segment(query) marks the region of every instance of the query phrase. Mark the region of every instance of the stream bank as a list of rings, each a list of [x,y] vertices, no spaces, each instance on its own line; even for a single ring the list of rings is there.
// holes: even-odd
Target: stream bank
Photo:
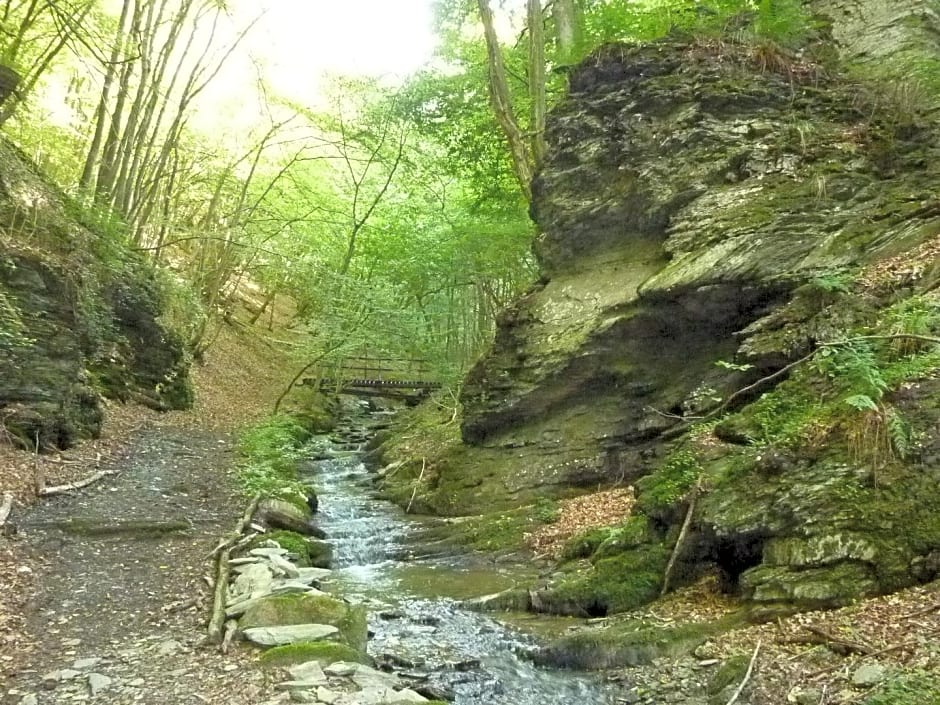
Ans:
[[[564,702],[614,703],[614,694],[597,676],[537,667],[529,657],[538,649],[537,640],[480,612],[462,606],[460,600],[517,585],[534,577],[531,569],[494,564],[483,557],[441,547],[429,550],[421,541],[437,521],[416,519],[374,494],[372,473],[363,465],[361,448],[376,430],[387,424],[387,412],[349,415],[330,436],[314,437],[308,445],[314,458],[300,463],[300,477],[314,487],[319,511],[313,517],[314,533],[325,536],[332,548],[332,572],[320,576],[310,594],[281,598],[261,597],[270,603],[269,617],[279,612],[279,625],[315,622],[325,613],[313,600],[323,600],[320,590],[350,603],[349,612],[362,605],[368,610],[370,660],[389,673],[384,679],[359,665],[352,668],[372,682],[380,681],[389,692],[376,694],[335,678],[326,685],[318,670],[303,686],[294,675],[282,687],[304,692],[310,702],[397,702],[397,698],[418,702],[415,692],[465,705],[510,701],[522,705],[551,705]],[[338,659],[322,645],[339,641],[345,647],[361,648],[360,637],[350,633],[348,618],[330,621],[341,630],[325,642],[300,640],[265,652],[262,661],[299,664],[305,654],[325,665]],[[266,560],[261,552],[277,548],[255,548],[249,556],[235,559],[241,571],[245,562]],[[296,545],[296,536],[287,540],[282,546]],[[300,628],[314,634],[313,623]],[[304,551],[293,550],[288,556],[297,556]],[[246,631],[243,617],[238,629]],[[342,659],[356,658],[343,652]]]

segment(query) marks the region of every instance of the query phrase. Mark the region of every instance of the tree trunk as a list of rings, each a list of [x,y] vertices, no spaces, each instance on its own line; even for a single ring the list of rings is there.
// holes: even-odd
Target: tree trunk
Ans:
[[[557,45],[558,51],[555,61],[560,65],[568,65],[578,60],[581,49],[582,37],[582,21],[580,9],[577,0],[554,0],[552,6],[552,15],[557,36]]]
[[[127,35],[125,43],[125,62],[122,68],[118,85],[116,102],[111,118],[107,135],[103,149],[95,187],[96,196],[103,201],[108,201],[113,188],[116,172],[116,160],[118,148],[122,134],[123,116],[124,108],[129,94],[134,70],[137,60],[130,60],[130,44],[135,36],[139,35],[142,10],[142,6],[138,3],[134,9],[130,30]]]
[[[105,74],[101,94],[95,115],[95,131],[90,145],[79,181],[79,186],[84,189],[90,188],[93,179],[104,134],[105,126],[109,119],[108,110],[112,85],[117,74],[118,63],[125,40],[126,27],[130,8],[134,0],[124,0],[118,25],[118,29]]]
[[[495,115],[509,144],[514,173],[527,201],[531,201],[532,160],[524,133],[520,128],[513,111],[503,59],[494,25],[492,12],[488,0],[477,0],[487,47],[491,104]]]
[[[545,136],[546,104],[544,20],[541,0],[527,0],[527,10],[529,30],[529,74],[530,114],[530,130],[531,134],[530,145],[533,169],[537,170],[543,162],[545,150]]]

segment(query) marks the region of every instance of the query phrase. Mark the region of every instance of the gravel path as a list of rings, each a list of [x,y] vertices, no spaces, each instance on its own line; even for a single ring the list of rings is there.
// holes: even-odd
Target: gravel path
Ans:
[[[211,568],[206,557],[222,534],[232,529],[245,504],[233,491],[231,438],[189,429],[159,428],[139,432],[121,453],[106,462],[117,473],[88,488],[42,501],[18,518],[18,538],[33,568],[34,593],[26,605],[26,638],[31,652],[14,659],[0,694],[0,703],[44,704],[77,702],[151,705],[222,703],[259,703],[268,689],[263,671],[249,665],[255,657],[248,649],[236,648],[227,657],[202,644],[210,591],[205,579]]]

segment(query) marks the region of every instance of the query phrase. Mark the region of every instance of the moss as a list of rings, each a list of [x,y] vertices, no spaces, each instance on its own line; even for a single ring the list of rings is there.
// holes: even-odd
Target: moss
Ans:
[[[879,686],[877,692],[872,695],[864,701],[863,705],[934,705],[940,701],[940,672],[910,671],[895,676],[889,679],[883,684]]]
[[[366,654],[347,645],[333,642],[301,642],[276,647],[266,650],[261,656],[261,663],[270,667],[279,667],[293,665],[315,660],[327,664],[339,661],[357,662],[367,664],[371,662]]]
[[[338,628],[337,640],[354,649],[365,650],[367,635],[366,612],[363,607],[350,605],[330,597],[304,594],[291,594],[270,597],[249,608],[238,623],[241,629],[256,627],[312,623],[332,625]]]
[[[455,541],[478,550],[489,551],[520,550],[525,547],[525,536],[539,526],[552,523],[557,520],[557,504],[553,501],[544,498],[534,503],[504,512],[495,512],[473,517],[458,525]]]
[[[655,541],[655,539],[650,527],[648,517],[641,515],[633,515],[620,525],[609,530],[607,537],[597,548],[592,557],[596,560],[610,557]]]
[[[708,638],[733,626],[737,618],[729,618],[721,621],[683,624],[669,627],[653,625],[641,620],[631,620],[600,629],[588,629],[560,638],[537,654],[536,660],[541,664],[565,668],[588,669],[603,669],[646,664],[660,657],[676,658],[682,654],[690,651]]]
[[[599,546],[610,536],[612,529],[609,527],[591,529],[572,538],[567,541],[562,551],[562,560],[567,561],[584,558],[588,558],[593,555]]]
[[[301,447],[310,437],[310,432],[293,418],[284,414],[271,417],[245,431],[239,439],[239,451],[243,458],[238,469],[238,477],[245,494],[252,495],[258,493],[294,503],[306,510],[305,496],[306,488],[298,481],[297,468]]]
[[[310,543],[303,535],[294,532],[283,530],[279,530],[260,535],[251,541],[248,546],[248,550],[259,546],[270,540],[275,542],[282,548],[297,556],[296,564],[300,566],[311,566]],[[303,509],[308,509],[305,505]]]
[[[663,543],[642,545],[619,554],[599,559],[587,570],[568,577],[541,595],[542,610],[551,613],[581,616],[599,616],[629,610],[650,602],[657,597],[669,552]]]

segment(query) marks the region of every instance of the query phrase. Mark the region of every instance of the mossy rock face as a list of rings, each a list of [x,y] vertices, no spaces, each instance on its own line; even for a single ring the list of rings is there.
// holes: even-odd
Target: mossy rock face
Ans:
[[[651,544],[601,558],[573,573],[564,577],[549,587],[536,593],[532,600],[533,610],[555,614],[595,617],[628,610],[642,605],[654,599],[658,595],[669,553],[663,544]]]
[[[362,663],[371,666],[371,660],[364,652],[353,648],[345,644],[321,641],[322,642],[300,642],[293,644],[275,647],[267,650],[261,655],[261,663],[268,667],[284,667],[312,661],[319,661],[323,665],[341,661]]]
[[[101,397],[136,401],[159,410],[189,408],[194,397],[188,375],[189,360],[182,340],[162,322],[164,291],[155,269],[145,256],[130,249],[122,235],[87,221],[87,212],[49,182],[20,151],[0,139],[3,182],[0,192],[0,227],[10,235],[0,256],[0,408],[4,408],[4,427],[22,445],[43,449],[67,448],[80,439],[99,435],[102,419]],[[28,215],[19,195],[32,194]]]
[[[364,651],[367,643],[367,619],[365,609],[361,606],[350,605],[330,597],[304,594],[293,594],[266,598],[249,608],[239,621],[239,628],[243,630],[248,628],[306,624],[322,624],[334,626],[339,630],[336,640],[358,651]]]
[[[599,670],[647,664],[660,657],[675,658],[690,651],[711,636],[728,628],[730,623],[713,622],[665,627],[651,625],[641,621],[629,621],[604,628],[586,629],[556,640],[536,654],[535,662],[548,666],[586,670]]]

